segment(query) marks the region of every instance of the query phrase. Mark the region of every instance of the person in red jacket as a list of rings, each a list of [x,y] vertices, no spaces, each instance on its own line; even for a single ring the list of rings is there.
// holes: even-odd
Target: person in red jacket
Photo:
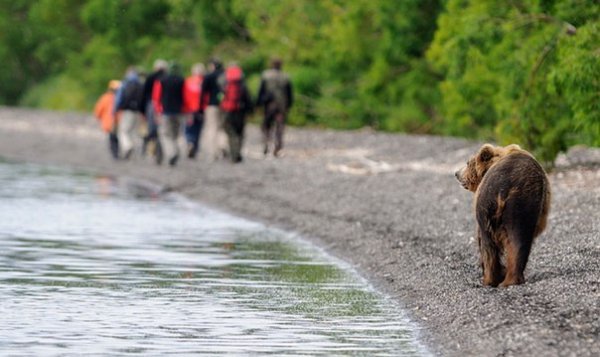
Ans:
[[[191,71],[191,75],[185,79],[183,96],[184,106],[183,112],[187,114],[185,129],[185,136],[187,144],[187,156],[191,159],[195,158],[199,147],[199,142],[204,120],[203,115],[203,111],[201,107],[201,90],[203,79],[205,72],[205,66],[201,63],[197,63],[192,66]]]
[[[224,115],[223,127],[227,135],[229,144],[230,153],[230,157],[233,163],[238,163],[242,162],[242,158],[241,151],[243,143],[245,122],[246,122],[246,115],[252,112],[252,100],[244,81],[243,70],[235,64],[230,64],[225,71],[225,83],[223,91],[223,96],[220,107]]]
[[[119,157],[119,147],[117,135],[117,118],[113,111],[115,100],[115,94],[120,86],[120,81],[116,80],[111,80],[108,84],[108,89],[98,100],[95,105],[94,114],[98,121],[100,121],[103,131],[108,134],[109,142],[109,148],[113,159],[117,160]]]

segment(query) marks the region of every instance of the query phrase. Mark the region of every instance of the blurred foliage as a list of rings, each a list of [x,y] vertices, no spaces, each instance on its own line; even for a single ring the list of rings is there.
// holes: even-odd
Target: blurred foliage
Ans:
[[[217,56],[226,61],[237,60],[246,71],[251,89],[256,90],[261,72],[273,56],[281,57],[293,81],[297,100],[289,119],[292,124],[348,128],[370,127],[390,131],[463,136],[502,143],[515,142],[531,150],[544,160],[551,160],[557,152],[575,144],[600,145],[600,7],[596,0],[531,0],[527,1],[473,0],[352,0],[295,0],[144,0],[16,0],[0,2],[0,61],[5,65],[0,75],[0,104],[34,106],[57,109],[89,110],[110,79],[121,77],[127,66],[133,64],[148,72],[155,58],[175,59],[185,66]]]
[[[594,0],[481,1],[448,0],[445,12],[438,17],[438,29],[427,53],[427,58],[442,78],[439,86],[441,93],[441,133],[455,135],[467,135],[506,143],[515,142],[531,150],[546,162],[552,160],[558,152],[576,143],[600,146],[600,5]]]
[[[40,107],[53,110],[68,110],[73,111],[88,107],[88,103],[85,95],[86,91],[82,83],[66,75],[59,75],[54,77],[47,79],[39,85],[34,87],[27,92],[21,100],[21,105],[31,107]],[[56,90],[58,88],[61,90]]]

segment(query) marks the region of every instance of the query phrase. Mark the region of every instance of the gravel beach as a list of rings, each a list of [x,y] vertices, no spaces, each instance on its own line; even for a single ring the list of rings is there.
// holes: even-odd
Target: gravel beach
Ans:
[[[376,287],[400,303],[420,329],[420,340],[437,356],[600,356],[600,155],[598,150],[576,148],[557,159],[557,167],[550,176],[553,198],[548,228],[535,242],[525,275],[526,284],[507,288],[482,287],[475,238],[475,222],[472,209],[472,195],[458,184],[453,174],[482,143],[453,138],[376,133],[368,130],[340,131],[288,128],[283,158],[263,158],[257,127],[248,126],[245,161],[238,166],[223,160],[213,163],[183,159],[178,167],[157,166],[135,152],[131,161],[114,162],[109,157],[107,139],[92,116],[79,113],[62,113],[0,107],[0,157],[10,160],[74,167],[100,174],[142,179],[158,184],[165,190],[174,190],[209,206],[300,234],[353,266]]]

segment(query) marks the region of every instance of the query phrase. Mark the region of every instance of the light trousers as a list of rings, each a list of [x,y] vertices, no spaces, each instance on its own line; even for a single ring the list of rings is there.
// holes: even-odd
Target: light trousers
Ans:
[[[124,110],[120,112],[118,128],[118,137],[121,154],[124,155],[130,151],[134,146],[134,141],[133,137],[134,133],[137,123],[139,115],[136,111]]]
[[[223,119],[221,111],[218,106],[208,106],[205,111],[204,116],[204,126],[202,130],[200,142],[201,148],[201,154],[209,161],[213,161],[219,159],[222,155],[223,152],[227,150],[228,144],[227,136],[224,131],[223,126]]]
[[[179,155],[178,139],[180,131],[183,115],[179,114],[162,114],[158,130],[160,142],[163,152],[164,157],[168,161]]]

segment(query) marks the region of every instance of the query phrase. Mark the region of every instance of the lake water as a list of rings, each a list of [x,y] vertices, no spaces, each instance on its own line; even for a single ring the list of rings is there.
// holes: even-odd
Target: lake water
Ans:
[[[192,355],[323,355],[410,356],[428,354],[416,341],[416,332],[397,306],[374,290],[346,265],[290,234],[206,208],[175,195],[159,196],[148,186],[126,180],[95,176],[70,170],[0,162],[0,355],[165,355],[169,354]]]

